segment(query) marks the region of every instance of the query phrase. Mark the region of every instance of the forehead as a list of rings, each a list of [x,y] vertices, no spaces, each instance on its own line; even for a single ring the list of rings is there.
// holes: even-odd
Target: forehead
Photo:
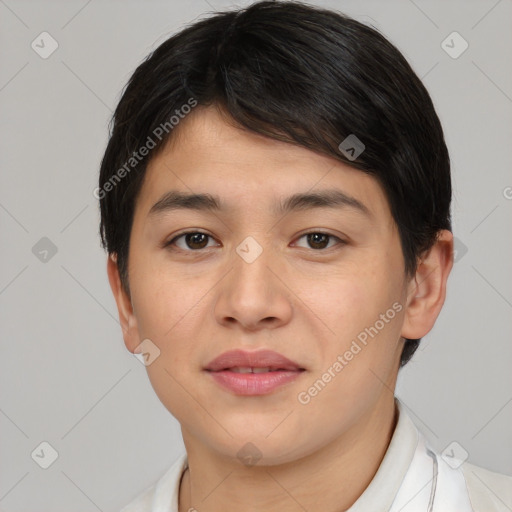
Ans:
[[[283,198],[287,198],[294,194],[319,191],[341,191],[365,205],[370,213],[385,220],[390,216],[388,204],[380,185],[374,178],[331,157],[319,154],[306,148],[268,138],[236,126],[231,118],[214,107],[198,107],[180,122],[168,143],[149,163],[137,206],[146,215],[165,193],[172,190],[190,194],[209,193],[222,199],[222,205],[228,210],[252,208],[267,212],[272,211],[277,214]]]

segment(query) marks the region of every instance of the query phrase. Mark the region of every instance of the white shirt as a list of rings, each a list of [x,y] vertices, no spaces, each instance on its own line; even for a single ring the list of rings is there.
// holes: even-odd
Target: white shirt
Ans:
[[[400,401],[396,399],[399,414],[397,424],[389,446],[375,476],[362,494],[347,512],[512,512],[512,477],[492,472],[465,462],[461,464],[455,459],[445,458],[431,449],[424,437],[417,429]],[[181,478],[187,466],[188,459],[186,453],[180,456],[161,478],[120,511],[123,512],[178,512],[178,497]]]

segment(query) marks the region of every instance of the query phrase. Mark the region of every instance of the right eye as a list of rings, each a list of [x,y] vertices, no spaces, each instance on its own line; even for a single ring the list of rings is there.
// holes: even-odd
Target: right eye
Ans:
[[[196,252],[207,247],[208,238],[212,238],[211,236],[203,232],[197,231],[188,231],[180,234],[176,236],[168,242],[166,243],[164,247],[174,250],[173,245],[175,245],[181,250],[187,252]],[[181,240],[182,238],[183,240],[182,246],[178,244],[177,241]]]

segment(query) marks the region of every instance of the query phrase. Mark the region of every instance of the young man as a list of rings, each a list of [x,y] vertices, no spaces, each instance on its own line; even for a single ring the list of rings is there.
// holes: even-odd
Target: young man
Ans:
[[[213,512],[230,510],[293,511],[490,512],[512,506],[509,478],[468,464],[451,466],[429,447],[394,394],[397,374],[432,327],[443,305],[452,256],[450,163],[442,129],[428,93],[398,50],[376,31],[341,14],[292,2],[260,2],[241,10],[217,14],[192,25],[163,43],[134,73],[115,112],[111,137],[102,162],[99,189],[102,241],[109,254],[107,268],[128,351],[143,353],[152,385],[163,404],[180,421],[186,452],[156,484],[139,495],[124,511]]]

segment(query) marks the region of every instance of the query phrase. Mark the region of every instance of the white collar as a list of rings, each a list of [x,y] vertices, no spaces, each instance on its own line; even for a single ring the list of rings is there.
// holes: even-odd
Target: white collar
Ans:
[[[395,399],[398,410],[398,421],[388,448],[376,474],[363,493],[347,512],[366,512],[378,510],[392,512],[473,512],[468,495],[462,468],[454,469],[432,450],[407,413],[404,406],[399,400]],[[157,483],[153,498],[151,512],[178,512],[178,497],[181,478],[188,464],[187,453],[181,455]]]

